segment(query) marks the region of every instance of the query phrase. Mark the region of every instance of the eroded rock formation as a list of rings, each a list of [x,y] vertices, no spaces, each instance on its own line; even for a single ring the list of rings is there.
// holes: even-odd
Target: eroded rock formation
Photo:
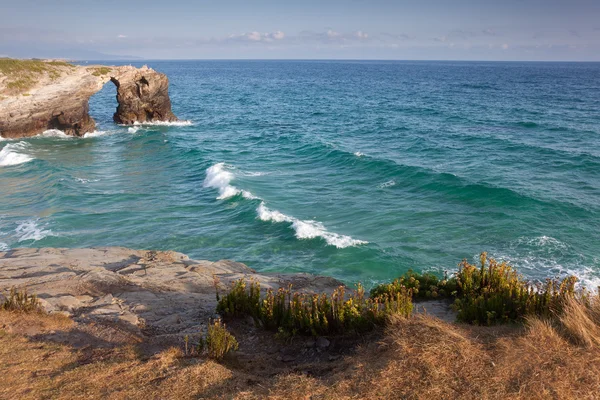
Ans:
[[[147,67],[137,68],[130,66],[113,67],[95,66],[60,66],[53,69],[48,73],[35,76],[35,84],[24,91],[15,93],[7,83],[7,79],[0,74],[0,137],[13,138],[34,136],[50,129],[59,129],[69,135],[80,136],[95,130],[95,122],[89,115],[89,98],[97,92],[110,80],[117,86],[117,95],[118,107],[114,117],[115,122],[123,124],[132,124],[136,122],[167,121],[177,120],[171,109],[171,104],[168,93],[168,77]]]
[[[117,86],[117,95],[118,107],[113,117],[114,121],[121,124],[132,124],[136,122],[159,121],[175,121],[177,119],[171,110],[171,104],[168,92],[169,83],[167,76],[146,67],[136,70],[129,70],[111,77],[111,81]]]

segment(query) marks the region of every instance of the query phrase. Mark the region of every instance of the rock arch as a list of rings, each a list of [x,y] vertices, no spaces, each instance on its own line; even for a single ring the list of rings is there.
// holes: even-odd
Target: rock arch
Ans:
[[[136,123],[177,120],[171,109],[171,103],[168,92],[169,82],[167,76],[148,67],[136,68],[132,66],[109,67],[103,66],[72,66],[64,68],[59,76],[55,76],[50,79],[41,79],[37,86],[26,96],[17,95],[9,98],[0,98],[0,137],[11,138],[27,137],[39,134],[49,129],[59,129],[68,135],[81,136],[95,130],[95,121],[89,116],[89,98],[100,90],[110,79],[117,88],[117,98],[118,106],[113,118],[116,123],[128,125]]]

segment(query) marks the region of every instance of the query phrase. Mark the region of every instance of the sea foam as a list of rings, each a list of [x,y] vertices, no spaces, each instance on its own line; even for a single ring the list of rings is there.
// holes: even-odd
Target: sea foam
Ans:
[[[110,133],[109,131],[96,131],[92,132],[84,133],[83,138],[93,138],[102,136],[106,135]]]
[[[230,184],[234,177],[234,174],[227,169],[232,167],[224,165],[226,163],[217,163],[206,170],[206,177],[203,183],[203,187],[208,187],[217,189],[219,192],[217,199],[221,200],[229,198],[237,195],[242,194],[244,198],[251,199],[258,199],[253,194],[245,190],[241,190]]]
[[[68,139],[72,139],[75,137],[68,135],[62,131],[57,129],[51,129],[45,131],[36,137],[53,138]]]
[[[190,120],[182,120],[180,121],[164,121],[142,122],[134,122],[133,126],[190,126],[194,123]]]
[[[0,151],[0,167],[7,166],[12,166],[21,164],[26,163],[33,160],[34,158],[28,155],[23,153],[29,145],[25,142],[19,142],[17,143],[10,143],[5,146]]]
[[[264,221],[281,222],[286,222],[290,223],[295,232],[295,236],[299,239],[311,239],[319,237],[323,238],[327,244],[340,248],[344,248],[369,243],[365,241],[358,240],[346,235],[341,235],[327,230],[321,222],[310,220],[302,220],[289,216],[278,211],[267,208],[264,202],[261,202],[257,209],[258,218]]]
[[[19,242],[24,241],[30,240],[37,241],[42,239],[48,236],[53,236],[52,230],[45,229],[39,225],[39,219],[29,219],[31,220],[21,221],[15,230]]]

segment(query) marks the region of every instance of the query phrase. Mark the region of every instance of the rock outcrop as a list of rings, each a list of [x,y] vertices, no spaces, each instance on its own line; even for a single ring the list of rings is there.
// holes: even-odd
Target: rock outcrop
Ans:
[[[111,80],[117,87],[117,94],[118,106],[113,118],[116,123],[129,125],[136,122],[159,121],[175,121],[177,119],[171,110],[171,104],[168,92],[169,83],[167,76],[146,67],[137,70],[128,70],[112,77]]]
[[[113,119],[118,123],[131,124],[136,122],[169,121],[177,120],[171,109],[171,104],[168,93],[168,77],[147,67],[137,68],[130,66],[111,67],[99,66],[74,66],[64,63],[36,75],[32,78],[28,76],[12,82],[0,73],[0,137],[13,138],[34,136],[50,129],[59,129],[72,136],[80,136],[95,130],[95,122],[89,115],[89,98],[97,92],[110,80],[117,86],[117,95],[118,107]],[[31,85],[25,91],[15,92],[12,88],[16,83],[26,82]]]
[[[170,252],[133,250],[119,247],[105,247],[88,249],[16,249],[0,253],[0,300],[13,287],[38,296],[47,311],[67,313],[77,321],[83,323],[94,322],[116,324],[135,334],[150,337],[178,335],[199,332],[210,317],[214,316],[216,304],[216,286],[222,295],[228,290],[231,282],[243,277],[261,282],[261,288],[273,288],[286,287],[290,282],[296,289],[308,292],[328,292],[342,284],[335,279],[304,274],[258,274],[244,264],[227,260],[218,261],[192,260],[180,253]]]

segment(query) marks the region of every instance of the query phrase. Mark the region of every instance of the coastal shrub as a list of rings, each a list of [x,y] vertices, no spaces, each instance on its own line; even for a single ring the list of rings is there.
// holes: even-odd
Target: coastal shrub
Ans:
[[[385,284],[380,284],[374,287],[370,292],[370,297],[379,297],[385,294],[393,296],[397,291],[407,288],[412,291],[414,298],[419,299],[424,299],[447,298],[456,293],[456,278],[448,279],[446,276],[443,280],[431,273],[425,273],[421,274],[410,270],[408,272],[397,278],[393,282]]]
[[[560,280],[556,279],[547,279],[545,283],[535,285],[528,282],[512,267],[505,262],[500,263],[483,253],[480,257],[480,268],[470,264],[465,260],[461,262],[455,278],[456,282],[455,307],[458,313],[457,320],[464,322],[489,325],[500,322],[516,321],[527,315],[549,317],[561,310],[567,299],[574,297],[576,278],[572,276]]]
[[[206,336],[199,335],[198,341],[195,345],[191,344],[189,335],[184,336],[184,343],[183,354],[186,356],[200,356],[204,354],[208,355],[208,357],[218,360],[222,359],[227,353],[238,350],[239,344],[236,339],[226,328],[225,324],[220,319],[210,320],[209,322]]]
[[[209,357],[218,360],[222,359],[226,354],[232,351],[236,351],[238,349],[239,345],[235,337],[227,330],[225,325],[219,318],[209,323],[206,339],[198,345],[199,350],[205,348]]]
[[[19,291],[15,288],[11,288],[10,292],[8,296],[3,302],[0,307],[0,309],[8,311],[27,312],[41,312],[42,308],[39,300],[36,295],[28,295],[25,290]]]
[[[270,330],[295,334],[306,334],[315,336],[339,333],[367,331],[384,324],[388,316],[393,315],[408,317],[412,314],[412,291],[407,288],[398,288],[393,293],[384,293],[375,297],[365,297],[364,287],[359,284],[354,292],[347,296],[345,287],[341,286],[329,294],[308,294],[292,291],[291,285],[286,288],[280,288],[276,291],[268,289],[264,297],[261,296],[260,284],[255,281],[247,282],[243,279],[233,282],[231,290],[218,301],[217,312],[228,317],[249,315],[259,324]]]

